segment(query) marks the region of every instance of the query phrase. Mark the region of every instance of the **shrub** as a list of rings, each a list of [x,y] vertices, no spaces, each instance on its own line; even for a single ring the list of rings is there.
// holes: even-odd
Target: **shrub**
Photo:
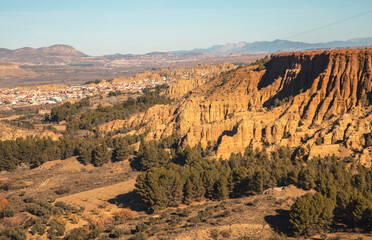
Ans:
[[[89,234],[87,230],[81,227],[79,228],[72,229],[70,233],[66,235],[64,239],[67,240],[85,240],[89,239],[88,236]]]
[[[45,234],[47,226],[46,225],[41,223],[42,222],[37,222],[31,229],[31,234],[33,235],[37,234],[41,235]]]
[[[360,99],[361,106],[366,107],[370,105],[370,102],[368,98],[367,94],[363,94]]]
[[[189,208],[185,208],[184,210],[179,213],[179,216],[183,217],[187,217],[191,214],[191,210]]]
[[[13,217],[15,214],[13,209],[8,205],[6,205],[0,213],[0,218],[9,217]]]
[[[25,240],[27,239],[25,230],[19,227],[15,227],[17,228],[12,228],[3,230],[1,233],[3,235],[4,235],[9,238],[13,240]]]
[[[194,217],[190,219],[189,218],[189,222],[193,223],[194,224],[200,223],[201,221],[201,219],[197,216],[195,217]]]
[[[64,235],[65,231],[65,226],[61,223],[53,219],[49,222],[49,229],[47,230],[48,234],[49,237],[62,236]]]
[[[230,238],[231,236],[231,232],[228,230],[222,230],[220,233],[223,238]]]
[[[231,213],[231,211],[229,210],[225,210],[221,215],[222,217],[226,217],[230,215]]]
[[[317,137],[316,139],[316,143],[315,141],[316,145],[320,145],[323,144],[323,138],[319,137]]]
[[[70,188],[65,186],[60,186],[59,188],[55,190],[55,193],[59,195],[61,195],[66,194],[70,192]]]
[[[123,229],[116,228],[111,232],[110,237],[113,238],[118,238],[126,234],[126,231]]]
[[[136,225],[136,232],[143,232],[147,230],[148,229],[148,225],[147,225],[143,223],[140,223]]]
[[[127,209],[122,209],[122,210],[115,212],[114,211],[113,217],[115,222],[120,223],[124,223],[126,220],[131,219],[134,217],[134,213],[131,211]]]
[[[216,229],[212,229],[210,232],[210,234],[211,238],[216,239],[218,239],[219,233],[220,232]]]
[[[31,203],[35,202],[35,198],[33,196],[29,196],[25,198],[24,201],[26,203]]]
[[[141,232],[136,234],[135,235],[133,238],[133,240],[146,240],[148,237],[146,233]]]
[[[59,201],[55,203],[54,206],[63,210],[67,213],[78,213],[83,211],[81,207],[79,208],[76,207],[71,205],[64,202]]]

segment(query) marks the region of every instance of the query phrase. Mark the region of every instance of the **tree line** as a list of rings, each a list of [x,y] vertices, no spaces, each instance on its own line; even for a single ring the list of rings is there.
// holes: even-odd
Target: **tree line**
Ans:
[[[131,145],[141,140],[142,136],[138,135],[130,135],[123,137],[114,137],[116,138],[107,137],[103,138],[99,137],[93,137],[81,139],[77,139],[66,137],[57,140],[53,140],[50,138],[36,138],[32,137],[22,138],[18,138],[15,140],[0,141],[0,170],[12,171],[22,164],[32,167],[36,167],[48,161],[59,159],[65,159],[76,155],[80,161],[85,164],[91,163],[95,166],[100,166],[110,161],[120,161],[124,160],[130,155],[134,154],[134,149],[129,145]]]

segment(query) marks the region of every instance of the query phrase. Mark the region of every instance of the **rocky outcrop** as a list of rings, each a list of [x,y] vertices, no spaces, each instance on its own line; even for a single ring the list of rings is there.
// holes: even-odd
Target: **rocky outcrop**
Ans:
[[[0,122],[0,141],[12,140],[16,140],[18,138],[35,137],[44,138],[49,138],[49,137],[53,140],[58,140],[60,136],[51,131],[45,130],[41,131],[36,129],[29,129],[15,128],[15,127],[2,122]]]
[[[187,91],[188,95],[172,105],[166,106],[156,106],[144,114],[138,115],[123,124],[127,126],[143,126],[140,131],[150,130],[149,138],[160,138],[175,133],[181,135],[183,140],[182,144],[194,145],[200,142],[204,147],[209,142],[214,142],[216,146],[216,156],[228,157],[231,152],[242,152],[248,146],[264,146],[270,149],[280,145],[287,145],[298,148],[313,147],[307,154],[314,156],[328,154],[335,154],[343,157],[350,156],[359,157],[366,147],[364,135],[372,132],[371,124],[372,120],[371,112],[372,108],[362,103],[362,96],[372,90],[372,77],[371,67],[372,49],[342,49],[344,50],[300,52],[273,55],[265,70],[260,71],[254,66],[241,67],[235,70],[224,72],[213,78],[201,84],[190,79],[189,86],[197,86],[190,92],[189,87],[183,87],[178,93],[177,86],[187,85],[183,79],[175,83],[168,93],[180,95]]]

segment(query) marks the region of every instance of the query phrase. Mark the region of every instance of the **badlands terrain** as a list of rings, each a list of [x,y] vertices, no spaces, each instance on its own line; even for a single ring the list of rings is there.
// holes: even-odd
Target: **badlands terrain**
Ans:
[[[372,239],[372,173],[371,169],[372,149],[372,48],[357,48],[353,49],[319,50],[272,54],[247,65],[217,65],[182,68],[174,71],[174,80],[169,85],[161,85],[135,93],[116,92],[58,104],[47,114],[30,109],[19,114],[8,114],[0,121],[0,184],[1,193],[0,206],[0,234],[3,239],[273,239]],[[4,65],[4,74],[34,74],[34,69],[22,69],[14,65]],[[113,81],[136,81],[141,75],[119,78]],[[74,57],[85,58],[84,54],[76,53]]]
[[[176,133],[182,137],[182,144],[193,146],[199,143],[205,147],[210,142],[214,143],[216,157],[227,157],[233,152],[243,152],[246,147],[264,147],[271,149],[280,145],[298,148],[297,153],[310,157],[334,154],[341,157],[351,157],[359,159],[366,167],[371,167],[371,109],[367,103],[371,100],[371,61],[372,53],[371,49],[353,50],[317,51],[276,54],[266,63],[268,69],[259,71],[256,66],[241,67],[234,71],[226,72],[207,82],[183,80],[172,83],[166,94],[180,100],[171,105],[151,108],[145,113],[131,118],[123,124],[128,127],[143,125],[138,132],[149,130],[147,138],[158,139]],[[103,129],[113,123],[108,123],[100,127]]]

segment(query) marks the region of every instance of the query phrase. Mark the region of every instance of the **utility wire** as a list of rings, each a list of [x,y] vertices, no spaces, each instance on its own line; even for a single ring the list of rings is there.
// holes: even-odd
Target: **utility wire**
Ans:
[[[282,40],[287,40],[303,35],[320,30],[326,28],[354,19],[370,13],[372,13],[372,9],[369,10],[343,19],[321,26],[298,33],[285,38],[282,38]],[[250,48],[250,52],[251,51],[255,49],[261,48],[265,46],[269,45],[273,42],[265,42],[267,43],[262,43],[255,46],[251,46]]]
[[[366,15],[372,12],[372,9],[369,10],[365,12],[361,13],[345,18],[335,22],[331,23],[315,28],[309,30],[296,34],[283,39],[286,40],[291,39],[299,36],[313,32],[339,24],[356,18],[360,17],[364,15]]]

